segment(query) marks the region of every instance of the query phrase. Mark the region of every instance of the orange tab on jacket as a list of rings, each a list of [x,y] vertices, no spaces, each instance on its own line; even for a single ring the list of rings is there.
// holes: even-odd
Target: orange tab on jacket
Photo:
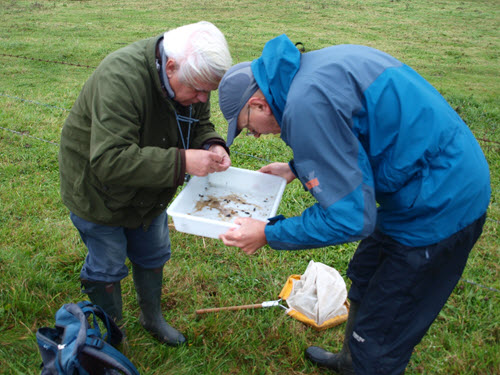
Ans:
[[[305,184],[308,189],[310,190],[317,186],[319,186],[319,182],[317,178],[313,178],[315,179],[312,179]]]

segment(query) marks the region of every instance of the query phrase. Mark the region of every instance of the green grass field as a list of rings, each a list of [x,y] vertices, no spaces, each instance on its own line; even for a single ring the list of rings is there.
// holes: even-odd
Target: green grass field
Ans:
[[[171,28],[201,20],[213,21],[225,34],[235,63],[259,57],[265,41],[285,32],[294,42],[302,42],[308,51],[335,44],[351,43],[368,45],[386,51],[416,69],[438,89],[469,125],[482,147],[490,166],[493,193],[484,233],[471,254],[462,279],[423,341],[416,347],[406,374],[500,374],[499,236],[500,222],[500,85],[499,81],[500,33],[500,2],[492,0],[459,1],[385,0],[303,0],[247,1],[205,0],[185,1],[89,0],[0,0],[0,374],[38,374],[41,361],[34,334],[39,327],[53,325],[55,311],[64,304],[85,299],[79,288],[79,274],[86,251],[60,200],[57,157],[60,130],[67,114],[88,76],[107,54],[134,41],[159,34]],[[289,275],[303,273],[310,259],[334,266],[343,276],[356,243],[300,252],[280,252],[267,248],[251,257],[218,241],[171,231],[172,258],[166,267],[163,303],[166,319],[187,336],[190,344],[179,349],[161,346],[141,328],[138,319],[139,312],[130,276],[123,281],[124,313],[129,342],[128,356],[143,374],[325,374],[303,358],[303,350],[313,344],[335,351],[341,347],[344,325],[318,332],[287,316],[278,308],[223,312],[196,317],[194,310],[211,307],[250,304],[276,299]],[[270,161],[288,161],[292,153],[273,135],[256,141],[240,136],[233,145],[232,166],[256,170]],[[287,216],[297,215],[314,201],[295,180],[285,191],[279,212]],[[213,122],[224,137],[226,125],[217,104],[217,92],[212,96]]]

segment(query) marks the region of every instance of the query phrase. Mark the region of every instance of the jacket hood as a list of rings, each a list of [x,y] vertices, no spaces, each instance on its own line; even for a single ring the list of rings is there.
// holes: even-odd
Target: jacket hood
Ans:
[[[287,36],[284,34],[267,42],[263,50],[261,57],[252,61],[251,68],[258,85],[265,97],[272,110],[277,122],[281,126],[283,113],[286,102],[289,89],[295,75],[300,68],[301,54],[300,52]]]

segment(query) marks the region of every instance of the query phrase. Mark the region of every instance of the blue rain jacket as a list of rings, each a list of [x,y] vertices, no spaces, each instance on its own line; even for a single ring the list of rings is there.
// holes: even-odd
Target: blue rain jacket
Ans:
[[[261,57],[252,62],[251,67],[257,82],[271,107],[281,129],[281,138],[293,150],[292,171],[318,202],[304,211],[301,216],[274,221],[266,226],[265,232],[269,245],[276,249],[305,249],[355,241],[369,236],[376,227],[399,242],[409,246],[423,246],[438,242],[464,228],[486,212],[491,194],[488,165],[479,145],[467,126],[436,89],[411,68],[388,54],[366,46],[341,45],[301,54],[285,34],[266,43]]]

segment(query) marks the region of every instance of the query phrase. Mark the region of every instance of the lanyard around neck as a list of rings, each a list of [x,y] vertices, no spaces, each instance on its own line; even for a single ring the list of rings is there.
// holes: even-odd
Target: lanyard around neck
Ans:
[[[200,121],[191,117],[192,113],[192,107],[190,104],[189,109],[189,116],[184,116],[180,115],[175,112],[177,125],[184,149],[186,150],[189,149],[190,141],[191,125],[196,122]],[[180,123],[180,121],[189,123],[188,124],[188,130],[187,139],[185,139],[182,130]]]
[[[180,115],[175,112],[177,125],[184,149],[187,150],[189,147],[190,143],[190,139],[191,125],[196,122],[200,121],[191,117],[192,113],[192,107],[190,104],[189,111],[189,117],[184,116]],[[185,140],[180,123],[180,121],[187,122],[188,124],[188,130],[187,139]],[[188,174],[186,174],[184,179],[186,183],[187,182],[189,181],[191,176]]]

